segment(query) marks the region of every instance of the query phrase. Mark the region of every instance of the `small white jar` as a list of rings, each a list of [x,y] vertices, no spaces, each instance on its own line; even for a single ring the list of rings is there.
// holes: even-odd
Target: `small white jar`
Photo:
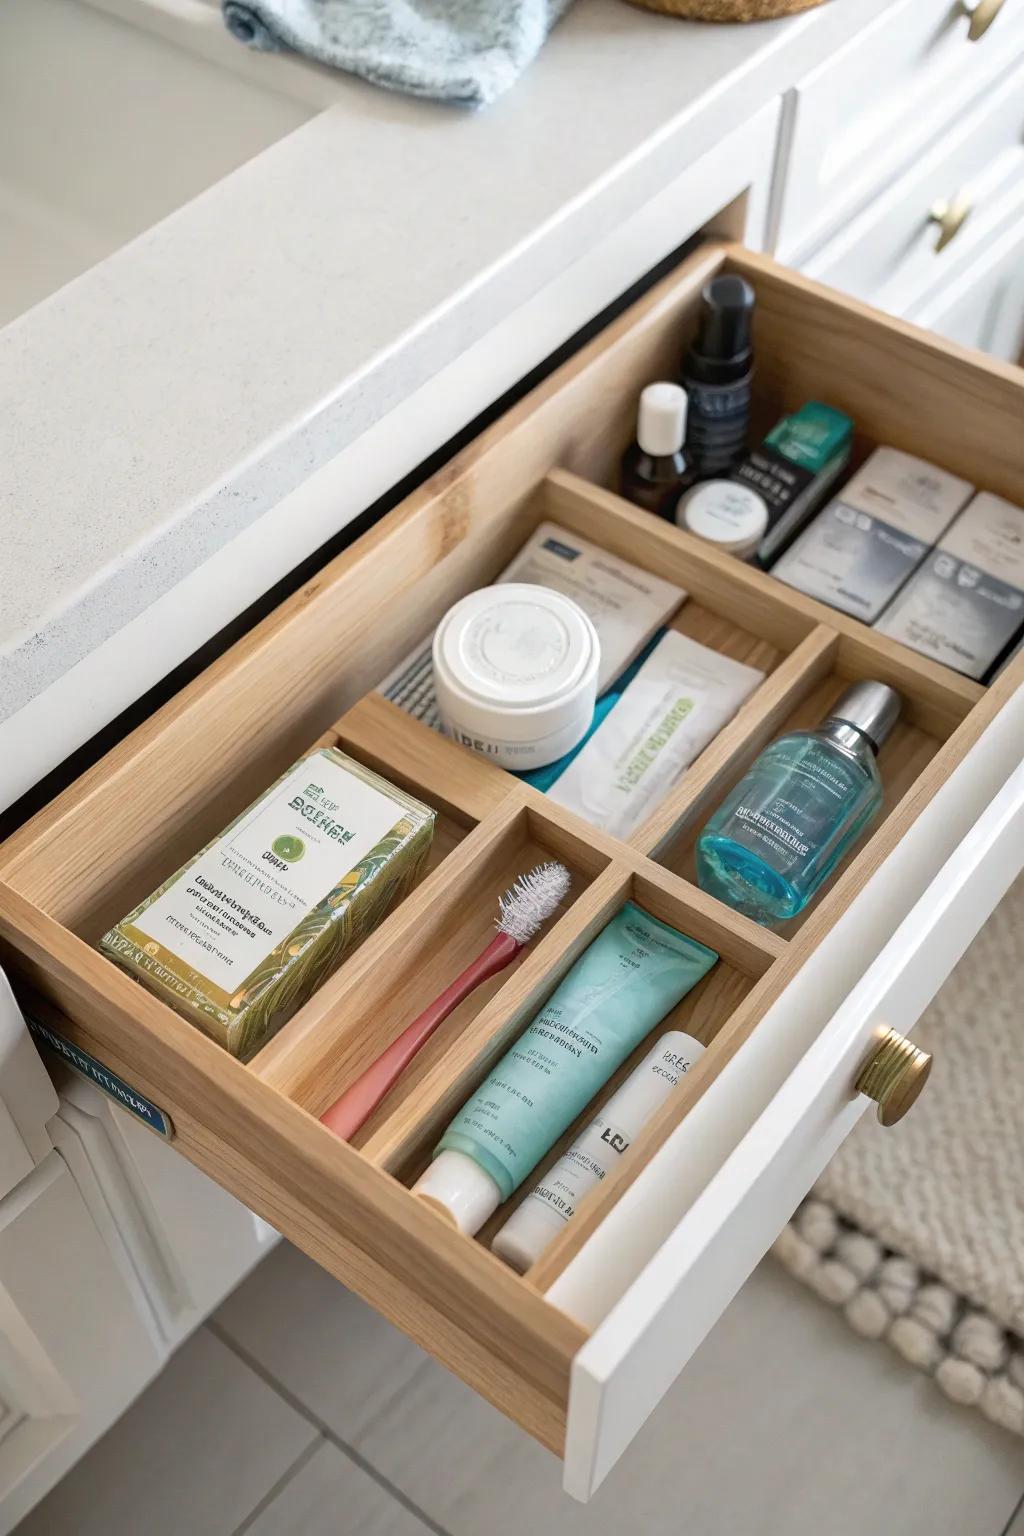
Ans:
[[[451,607],[437,628],[432,645],[436,695],[444,728],[448,736],[509,770],[526,771],[552,763],[576,746],[591,725],[595,704],[600,648],[594,624],[574,601],[555,591],[535,584],[503,583],[472,592]]]
[[[713,479],[697,485],[680,500],[676,512],[676,523],[696,536],[741,559],[751,559],[755,553],[768,527],[768,508],[763,499],[752,489],[740,483],[722,479]]]

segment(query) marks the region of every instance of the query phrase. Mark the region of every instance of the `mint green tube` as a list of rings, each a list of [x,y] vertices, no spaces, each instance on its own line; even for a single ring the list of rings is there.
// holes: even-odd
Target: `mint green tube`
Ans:
[[[471,1159],[497,1185],[494,1203],[508,1198],[649,1031],[704,977],[720,957],[714,952],[628,902],[586,949],[535,1018],[448,1127],[433,1156],[455,1151]]]

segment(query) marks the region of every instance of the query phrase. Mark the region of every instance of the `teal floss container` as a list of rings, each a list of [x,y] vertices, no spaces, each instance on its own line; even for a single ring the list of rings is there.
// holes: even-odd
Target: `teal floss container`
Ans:
[[[899,693],[878,681],[862,681],[845,690],[823,723],[814,730],[789,733],[767,746],[702,830],[697,845],[697,875],[701,888],[763,925],[773,926],[799,914],[875,816],[882,804],[882,784],[875,757],[898,717],[901,705]]]
[[[414,1193],[439,1209],[464,1232],[473,1235],[504,1200],[508,1199],[637,1045],[717,962],[718,954],[628,902],[581,955],[535,1018],[449,1125],[435,1151],[433,1162],[414,1187]]]

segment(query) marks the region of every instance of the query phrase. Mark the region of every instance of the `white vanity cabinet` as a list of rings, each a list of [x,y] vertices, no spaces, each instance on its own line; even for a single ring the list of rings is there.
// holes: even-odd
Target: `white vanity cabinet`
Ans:
[[[1024,361],[1024,194],[1019,199],[1012,222],[968,262],[962,263],[947,281],[925,294],[908,310],[907,318],[920,326],[966,346],[978,347],[994,356],[1012,362]]]
[[[88,1204],[61,1154],[54,1149],[0,1204],[0,1530],[7,1533],[113,1422],[162,1365],[165,1355],[157,1346],[114,1257],[93,1220]]]
[[[663,375],[717,270],[741,273],[758,291],[758,405],[787,408],[827,391],[863,430],[1024,501],[1024,477],[1013,439],[1024,398],[1024,375],[913,330],[752,252],[709,244],[691,255],[36,816],[0,848],[0,951],[34,1016],[167,1116],[179,1151],[564,1460],[566,1490],[584,1500],[596,1490],[866,1106],[855,1084],[890,1027],[906,1034],[1024,861],[1024,672],[1020,661],[986,689],[637,510],[606,489],[641,380]],[[746,707],[628,844],[603,833],[384,702],[373,687],[458,596],[486,582],[545,517],[687,587],[679,622],[721,645],[762,648],[768,676]],[[442,830],[433,871],[248,1064],[239,1062],[98,953],[95,939],[314,742],[336,744],[437,806]],[[631,898],[722,956],[700,1009],[708,1048],[675,1097],[524,1279],[429,1210],[408,1188],[448,1118],[598,930]],[[787,726],[816,720],[849,680],[871,677],[901,691],[904,715],[880,758],[886,812],[790,934],[770,934],[697,889],[689,860],[693,833],[755,748]],[[551,853],[574,869],[573,900],[490,1000],[435,1040],[351,1145],[319,1124],[321,1112],[426,1001],[423,990],[472,948],[496,884]],[[90,1196],[112,1253],[145,1204],[123,1141],[67,1108],[59,1117],[90,1155],[80,1161],[61,1131],[56,1142]],[[165,1272],[158,1318],[170,1338],[181,1291],[173,1239],[155,1242]],[[123,1243],[137,1272],[149,1242]],[[215,722],[222,750],[206,747]]]
[[[795,85],[789,107],[790,122],[781,183],[777,247],[781,259],[799,265],[885,189],[932,144],[957,131],[962,118],[1024,51],[1024,5],[1014,0],[893,0],[874,14],[862,10],[848,39]]]
[[[173,1348],[221,1301],[278,1236],[91,1083],[74,1075],[51,1057],[45,1067],[4,976],[0,971],[0,1533],[7,1533],[107,1429],[160,1368]]]
[[[7,1533],[106,1429],[159,1368],[165,1358],[93,1217],[82,1189],[54,1144],[50,1131],[61,1104],[29,1034],[5,976],[0,971],[0,1531]]]
[[[975,6],[948,4],[946,0],[904,0],[888,9],[791,93],[789,142],[781,168],[777,244],[780,255],[810,275],[959,342],[1017,362],[1024,337],[1019,288],[1012,281],[1024,211],[1024,4],[1019,0],[992,0]]]

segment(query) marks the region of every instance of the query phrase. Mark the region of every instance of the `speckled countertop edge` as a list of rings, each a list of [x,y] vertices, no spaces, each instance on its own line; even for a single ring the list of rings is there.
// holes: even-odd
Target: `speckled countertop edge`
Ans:
[[[846,0],[788,22],[748,27],[695,27],[638,12],[616,0],[586,0],[563,23],[528,76],[491,112],[473,117],[344,81],[339,102],[0,332],[0,456],[5,484],[0,529],[7,555],[0,578],[0,721],[10,716],[260,516],[631,213],[858,25]],[[620,85],[626,67],[636,89]]]

